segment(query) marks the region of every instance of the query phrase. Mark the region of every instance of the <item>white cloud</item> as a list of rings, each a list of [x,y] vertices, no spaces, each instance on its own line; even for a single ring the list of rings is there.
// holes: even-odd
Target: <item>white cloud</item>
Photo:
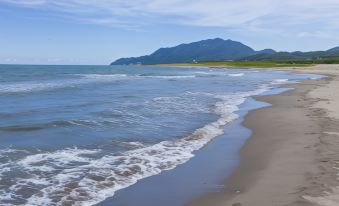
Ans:
[[[137,0],[139,1],[131,0],[0,0],[0,3],[5,3],[40,10],[59,13],[77,21],[95,24],[105,24],[120,27],[131,28],[144,27],[148,25],[165,24],[163,23],[208,27],[225,27],[235,29],[241,29],[249,31],[259,31],[284,33],[289,32],[301,37],[308,35],[321,35],[324,37],[339,33],[339,0],[238,0]]]
[[[9,3],[17,4],[19,5],[28,6],[32,5],[32,6],[36,5],[40,5],[45,3],[47,1],[43,0],[1,0],[0,2]]]

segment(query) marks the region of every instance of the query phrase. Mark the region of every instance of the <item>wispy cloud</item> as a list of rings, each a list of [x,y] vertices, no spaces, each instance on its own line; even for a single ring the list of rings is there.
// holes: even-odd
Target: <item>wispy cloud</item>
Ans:
[[[140,0],[136,1],[132,0],[0,0],[0,3],[59,13],[65,15],[73,20],[94,24],[101,24],[127,28],[145,27],[149,25],[164,24],[163,23],[207,27],[222,27],[252,31],[256,31],[277,32],[281,33],[290,32],[301,37],[307,35],[319,35],[326,37],[330,35],[339,33],[339,1],[337,0],[269,0],[177,0]]]

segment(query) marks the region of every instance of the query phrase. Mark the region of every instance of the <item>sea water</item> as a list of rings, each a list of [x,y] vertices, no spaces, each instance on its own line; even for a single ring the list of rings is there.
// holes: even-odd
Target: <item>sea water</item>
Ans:
[[[285,83],[308,79],[319,78],[315,75],[299,74],[270,70],[240,69],[183,68],[126,66],[48,66],[0,65],[0,205],[93,205],[101,202],[110,197],[114,197],[114,193],[124,188],[131,187],[138,181],[171,169],[190,160],[197,151],[224,133],[227,125],[239,117],[237,113],[247,99],[255,95],[259,95],[272,90]]]

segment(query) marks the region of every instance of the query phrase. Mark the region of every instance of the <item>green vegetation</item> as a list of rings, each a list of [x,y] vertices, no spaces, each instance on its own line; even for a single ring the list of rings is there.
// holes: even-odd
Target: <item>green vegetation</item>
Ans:
[[[312,61],[219,61],[211,62],[213,61],[210,62],[189,63],[165,64],[159,64],[159,66],[195,66],[216,67],[243,67],[247,68],[251,67],[256,68],[264,68],[285,67],[299,67],[312,66],[318,64]]]

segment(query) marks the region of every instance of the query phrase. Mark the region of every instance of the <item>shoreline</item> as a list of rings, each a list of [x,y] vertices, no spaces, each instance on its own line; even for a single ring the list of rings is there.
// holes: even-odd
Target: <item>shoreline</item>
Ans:
[[[272,106],[250,111],[243,122],[244,126],[252,130],[252,134],[240,152],[240,164],[231,176],[225,182],[225,188],[221,192],[206,194],[192,201],[188,206],[204,206],[208,205],[221,206],[279,206],[286,205],[295,206],[314,205],[335,206],[339,204],[339,196],[337,177],[338,170],[336,168],[339,157],[337,153],[339,146],[338,136],[339,129],[335,128],[339,121],[339,108],[335,106],[338,100],[335,89],[339,87],[339,65],[319,65],[311,68],[277,68],[281,70],[302,73],[310,73],[326,75],[329,77],[318,80],[308,80],[295,84],[282,86],[295,89],[281,94],[261,97],[256,97],[257,100],[272,104]]]

